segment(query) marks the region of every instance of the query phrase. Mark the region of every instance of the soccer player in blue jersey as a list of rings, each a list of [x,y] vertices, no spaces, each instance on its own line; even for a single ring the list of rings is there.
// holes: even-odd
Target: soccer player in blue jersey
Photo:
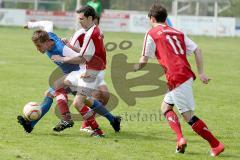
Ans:
[[[48,57],[50,58],[54,55],[64,56],[69,55],[73,56],[77,53],[72,50],[65,45],[54,33],[52,33],[53,26],[52,22],[48,21],[40,21],[36,22],[30,22],[23,28],[40,28],[44,30],[38,30],[34,32],[32,39],[38,50],[42,53],[46,52]],[[73,126],[73,122],[71,118],[67,103],[67,93],[65,89],[61,86],[56,86],[59,87],[55,90],[51,88],[45,93],[45,97],[43,102],[41,105],[42,113],[41,118],[35,121],[27,121],[23,116],[18,116],[18,121],[24,128],[26,132],[30,133],[39,120],[47,113],[52,104],[54,96],[56,95],[57,101],[63,120],[58,124],[58,128],[54,128],[55,131],[60,131],[66,128]],[[103,135],[102,131],[98,127],[98,125],[94,117],[88,112],[92,112],[86,105],[80,112],[85,119],[90,122],[90,126],[94,131],[94,135]],[[73,71],[78,72],[80,69],[78,64],[66,64],[55,62],[61,69],[65,76]],[[67,80],[71,81],[76,77],[69,77],[68,75]],[[87,117],[83,115],[88,115]]]

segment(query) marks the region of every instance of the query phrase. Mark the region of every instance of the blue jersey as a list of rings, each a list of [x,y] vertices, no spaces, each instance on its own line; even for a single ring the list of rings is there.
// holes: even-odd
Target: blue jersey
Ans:
[[[51,58],[53,54],[54,55],[58,55],[64,57],[63,53],[63,49],[65,45],[60,38],[57,37],[57,35],[51,32],[48,32],[49,37],[53,42],[54,40],[54,46],[49,50],[47,52],[48,57]],[[59,66],[64,74],[69,74],[70,72],[79,70],[80,68],[78,64],[71,64],[58,62],[54,62],[55,64]]]

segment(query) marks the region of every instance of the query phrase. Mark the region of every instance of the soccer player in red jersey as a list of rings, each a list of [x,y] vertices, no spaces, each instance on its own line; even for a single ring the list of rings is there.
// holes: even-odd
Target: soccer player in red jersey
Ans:
[[[92,94],[94,95],[93,97],[100,100],[100,102],[104,105],[106,105],[109,99],[110,95],[110,94],[108,91],[108,89],[105,81],[104,80],[104,72],[100,72],[102,73],[98,74],[99,78],[99,86],[97,87],[97,91]],[[87,31],[83,28],[77,30],[71,38],[69,42],[67,39],[64,39],[64,42],[73,49],[77,52],[81,52],[80,51],[83,46],[84,39],[86,32]],[[84,132],[93,133],[92,127],[90,127],[89,122],[86,120],[84,120],[80,129],[81,132]],[[80,68],[85,68],[85,64],[80,66],[82,67]],[[103,34],[101,31],[102,36],[103,38]],[[95,111],[94,114],[93,116],[95,116]],[[95,21],[94,22],[96,25]],[[77,77],[76,78],[77,80]]]
[[[154,57],[157,59],[159,64],[163,67],[166,77],[169,90],[166,94],[162,103],[161,108],[162,112],[166,118],[171,128],[176,135],[177,139],[177,144],[176,153],[184,153],[187,145],[186,139],[183,136],[180,125],[179,120],[176,114],[173,110],[174,104],[185,120],[199,136],[208,141],[211,147],[211,156],[216,156],[224,151],[224,146],[210,131],[205,123],[199,118],[194,114],[194,100],[192,90],[192,84],[194,79],[196,78],[187,60],[186,56],[194,53],[198,74],[200,79],[204,84],[208,84],[210,80],[205,74],[203,68],[203,62],[201,50],[199,48],[196,44],[180,31],[169,26],[164,23],[167,17],[167,11],[160,3],[156,3],[150,8],[148,16],[152,27],[146,34],[142,54],[138,64],[134,66],[135,71],[139,70],[144,67],[147,63],[149,58]]]
[[[86,70],[80,74],[77,75],[78,81],[77,85],[73,86],[78,88],[78,92],[74,99],[73,105],[80,111],[85,104],[92,109],[97,113],[103,116],[108,119],[111,125],[116,132],[119,132],[120,130],[121,117],[112,115],[104,106],[102,103],[97,100],[91,99],[91,93],[95,92],[97,86],[99,86],[101,80],[98,75],[105,71],[106,65],[106,52],[103,41],[103,37],[101,32],[99,28],[95,25],[93,20],[95,19],[96,15],[95,11],[92,7],[88,6],[84,6],[77,10],[79,22],[86,32],[83,39],[83,43],[80,52],[77,56],[72,57],[68,56],[67,57],[63,57],[56,55],[57,56],[52,56],[52,60],[56,62],[68,63],[77,64],[81,64],[85,63]],[[70,86],[74,84],[65,82],[65,86]]]

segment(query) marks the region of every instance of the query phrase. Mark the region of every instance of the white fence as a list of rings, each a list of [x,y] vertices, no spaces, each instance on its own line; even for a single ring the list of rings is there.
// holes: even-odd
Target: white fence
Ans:
[[[173,24],[173,26],[181,30],[187,34],[193,35],[197,35],[220,36],[235,36],[236,32],[235,28],[236,28],[235,18],[230,18],[222,17],[216,18],[212,17],[194,16],[179,16],[175,17],[173,16],[169,16],[169,17]],[[124,31],[141,33],[145,33],[150,27],[148,18],[146,12],[126,11],[107,10],[102,16],[101,23],[101,28],[106,31]]]
[[[213,17],[179,16],[175,17],[170,15],[169,17],[173,23],[173,26],[181,30],[187,34],[194,35],[222,36],[240,36],[239,26],[237,27],[235,18],[220,17],[216,19]],[[27,10],[5,9],[0,9],[0,25],[4,25],[23,26],[27,21],[34,20],[49,20],[53,21],[56,27],[62,28],[66,28],[75,29],[76,24],[76,20],[75,13],[71,12],[57,12],[35,11]],[[146,12],[128,11],[109,10],[105,10],[103,14],[101,19],[100,26],[104,31],[123,32],[128,32],[145,33],[150,27]]]
[[[11,26],[11,25],[15,26],[19,26],[25,24],[26,22],[26,12],[25,10],[15,9],[0,9],[0,25],[6,25]]]
[[[204,17],[186,16],[178,16],[174,23],[175,23],[177,28],[181,30],[182,30],[188,34],[193,35],[200,35],[219,36],[235,36],[235,18],[230,18],[220,17],[216,19],[217,18],[211,17]]]

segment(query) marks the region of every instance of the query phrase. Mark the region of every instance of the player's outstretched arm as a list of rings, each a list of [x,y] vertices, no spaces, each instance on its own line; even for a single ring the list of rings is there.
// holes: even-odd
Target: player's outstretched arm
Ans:
[[[204,84],[208,84],[208,83],[211,79],[206,76],[204,72],[203,65],[203,61],[202,52],[201,52],[200,48],[197,47],[194,52],[195,56],[196,65],[197,65],[198,74],[200,79]]]
[[[72,64],[83,64],[87,61],[82,57],[77,56],[71,57],[72,56],[64,57],[58,55],[54,55],[50,58],[55,62],[67,63]]]
[[[25,25],[24,26],[25,29],[32,29],[36,28],[41,29],[47,32],[53,32],[53,22],[49,21],[38,21],[34,22],[29,22]]]
[[[64,59],[63,63],[78,64],[84,64],[86,62],[85,58],[77,56],[78,57],[63,57]]]

